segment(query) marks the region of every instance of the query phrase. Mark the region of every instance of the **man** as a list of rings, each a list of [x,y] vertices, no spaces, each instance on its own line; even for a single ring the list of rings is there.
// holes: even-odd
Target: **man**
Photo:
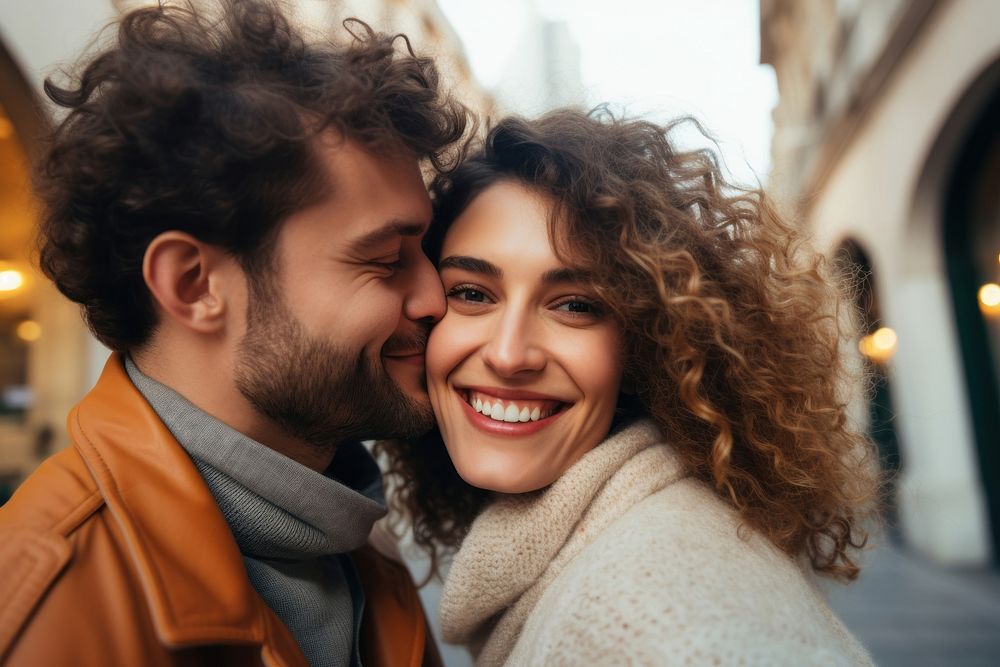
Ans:
[[[428,329],[445,311],[441,285],[420,244],[432,216],[418,161],[440,167],[446,150],[465,133],[466,111],[441,95],[433,63],[359,23],[347,23],[354,40],[345,46],[307,44],[275,6],[263,0],[220,0],[219,11],[206,16],[187,5],[140,9],[122,18],[115,43],[89,61],[69,88],[46,83],[48,97],[69,110],[56,130],[38,181],[46,211],[41,240],[41,267],[65,295],[79,303],[92,332],[114,352],[94,390],[69,415],[72,446],[46,461],[0,512],[0,659],[15,665],[167,665],[201,663],[291,665],[418,664],[434,652],[420,605],[406,571],[365,544],[374,521],[385,514],[378,470],[358,439],[410,437],[431,427],[432,417],[423,381],[423,352]]]

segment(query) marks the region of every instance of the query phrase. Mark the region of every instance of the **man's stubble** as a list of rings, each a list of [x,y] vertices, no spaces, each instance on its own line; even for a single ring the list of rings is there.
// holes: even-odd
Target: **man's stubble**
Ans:
[[[258,280],[250,279],[246,333],[238,348],[235,372],[236,386],[255,408],[293,436],[322,451],[332,451],[338,443],[372,439],[410,438],[423,434],[433,427],[433,413],[427,399],[422,402],[405,394],[390,376],[379,359],[371,360],[362,349],[354,350],[311,335],[290,310],[279,292]],[[426,332],[418,336],[422,340],[388,341],[386,345],[413,348],[426,342]]]

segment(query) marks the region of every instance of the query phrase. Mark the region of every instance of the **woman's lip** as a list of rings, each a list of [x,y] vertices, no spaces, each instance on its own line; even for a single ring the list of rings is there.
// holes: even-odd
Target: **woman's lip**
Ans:
[[[505,422],[497,421],[478,412],[465,400],[459,388],[452,392],[460,403],[465,414],[473,426],[480,430],[490,434],[511,437],[520,437],[533,435],[551,424],[566,411],[562,410],[537,421],[519,422]],[[526,398],[522,393],[522,397]]]
[[[461,392],[474,392],[493,396],[497,398],[515,401],[519,399],[526,400],[553,401],[561,403],[568,403],[572,402],[557,397],[536,392],[514,389],[484,386],[463,385],[459,386],[455,385],[455,389]]]

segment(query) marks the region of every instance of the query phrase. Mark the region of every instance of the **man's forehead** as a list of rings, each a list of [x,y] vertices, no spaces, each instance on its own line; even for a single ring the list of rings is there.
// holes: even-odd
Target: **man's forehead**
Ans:
[[[341,218],[345,239],[358,251],[400,236],[422,236],[430,224],[432,208],[418,161],[412,154],[398,151],[379,153],[354,140],[325,132],[323,137],[317,138],[315,147],[328,184],[327,193],[323,206]]]
[[[356,140],[327,131],[316,138],[314,146],[322,166],[332,180],[334,188],[341,182],[360,184],[393,184],[414,187],[418,185],[426,192],[423,174],[417,156],[404,148],[387,146],[383,148],[369,147]]]

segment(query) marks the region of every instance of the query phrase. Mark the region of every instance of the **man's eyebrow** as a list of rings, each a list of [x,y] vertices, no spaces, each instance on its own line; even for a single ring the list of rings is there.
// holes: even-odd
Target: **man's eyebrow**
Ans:
[[[429,226],[426,222],[421,222],[401,220],[392,220],[381,227],[365,234],[351,241],[349,247],[352,252],[358,253],[373,249],[398,236],[415,237],[423,235]]]
[[[469,256],[449,256],[440,260],[438,267],[440,271],[449,268],[455,268],[474,273],[482,274],[500,280],[503,276],[503,272],[501,268],[483,259]]]

